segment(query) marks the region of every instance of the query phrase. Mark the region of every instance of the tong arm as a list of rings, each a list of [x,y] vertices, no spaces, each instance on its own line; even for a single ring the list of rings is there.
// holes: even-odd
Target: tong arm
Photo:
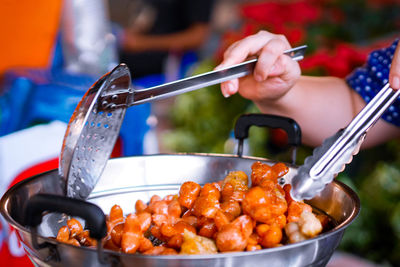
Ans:
[[[254,58],[244,62],[222,69],[212,71],[186,78],[176,81],[144,89],[127,88],[127,89],[118,93],[110,95],[102,95],[99,101],[99,109],[103,110],[119,108],[126,108],[131,106],[162,99],[199,89],[224,82],[230,80],[243,77],[253,72],[255,66],[258,58]],[[303,59],[307,46],[303,45],[285,51],[284,54],[297,61]]]
[[[396,91],[390,88],[389,84],[386,84],[380,91],[362,110],[351,122],[344,130],[342,134],[330,148],[315,164],[310,171],[310,175],[313,179],[317,179],[324,175],[332,166],[342,155],[341,151],[344,151],[347,147],[356,146],[360,142],[362,142],[366,133],[376,122],[390,105],[396,100],[400,93],[400,89]]]

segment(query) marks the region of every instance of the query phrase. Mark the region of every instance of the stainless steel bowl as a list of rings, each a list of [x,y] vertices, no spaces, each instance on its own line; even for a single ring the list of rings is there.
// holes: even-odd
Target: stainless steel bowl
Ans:
[[[360,208],[359,198],[349,187],[337,181],[331,182],[319,195],[307,202],[314,207],[325,212],[337,222],[337,227],[314,238],[298,243],[251,252],[222,253],[214,255],[172,256],[148,256],[136,254],[131,255],[106,250],[102,252],[100,258],[98,250],[84,247],[76,247],[58,242],[50,237],[54,237],[62,224],[59,214],[49,214],[43,217],[43,221],[38,228],[37,242],[42,245],[42,249],[32,243],[32,230],[23,225],[23,211],[28,201],[31,197],[40,193],[45,193],[65,196],[65,184],[63,179],[58,176],[57,169],[28,179],[10,188],[1,199],[1,213],[10,224],[16,229],[24,247],[33,262],[41,266],[109,266],[113,265],[130,266],[241,266],[239,267],[261,265],[270,266],[325,266],[340,242],[345,229],[358,215]],[[244,171],[250,176],[252,162],[258,160],[270,164],[275,163],[266,159],[228,155],[194,154],[168,154],[162,155],[141,156],[113,159],[109,161],[101,178],[87,201],[98,205],[104,213],[108,213],[113,204],[119,204],[126,213],[133,212],[136,199],[148,200],[152,195],[157,194],[161,196],[177,192],[181,183],[190,180],[202,184],[222,179],[229,171],[238,170]],[[297,170],[295,166],[290,166],[289,176],[294,175]]]

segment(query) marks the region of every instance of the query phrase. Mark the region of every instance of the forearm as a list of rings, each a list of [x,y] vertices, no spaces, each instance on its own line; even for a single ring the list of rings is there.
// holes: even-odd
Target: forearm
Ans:
[[[296,85],[285,95],[277,101],[273,102],[256,103],[263,113],[278,114],[290,117],[297,121],[302,129],[303,139],[303,143],[313,146],[319,145],[326,138],[332,135],[338,130],[347,126],[348,124],[365,105],[365,103],[361,97],[351,89],[343,79],[332,77],[312,77],[302,76]],[[399,135],[400,130],[396,127],[389,124],[383,121],[379,121],[369,132],[363,146],[367,147],[381,143]]]
[[[125,43],[124,48],[129,51],[139,52],[144,51],[181,51],[193,49],[198,49],[204,42],[209,32],[209,28],[207,24],[199,23],[189,27],[188,29],[178,32],[169,34],[159,35],[134,35]]]

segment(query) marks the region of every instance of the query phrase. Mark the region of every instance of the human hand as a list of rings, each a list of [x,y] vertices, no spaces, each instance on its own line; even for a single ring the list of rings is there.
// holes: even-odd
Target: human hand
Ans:
[[[223,96],[228,97],[238,92],[245,98],[258,102],[273,101],[278,99],[287,93],[297,81],[301,75],[299,64],[288,56],[282,53],[291,47],[285,36],[273,34],[265,31],[261,31],[256,34],[247,37],[234,43],[225,51],[223,61],[215,69],[219,69],[243,62],[247,57],[256,55],[258,58],[253,74],[242,78],[228,81],[221,84],[221,89]]]
[[[389,81],[391,88],[396,89],[400,89],[400,45],[398,44],[394,55],[392,61],[389,76]]]

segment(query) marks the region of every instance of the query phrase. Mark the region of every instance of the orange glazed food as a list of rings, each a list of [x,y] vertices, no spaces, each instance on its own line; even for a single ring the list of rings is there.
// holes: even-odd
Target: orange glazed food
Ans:
[[[272,166],[260,162],[256,162],[252,165],[251,184],[250,188],[247,175],[242,171],[232,171],[223,180],[213,183],[208,183],[202,186],[192,181],[188,181],[182,184],[178,194],[161,197],[157,195],[152,196],[148,204],[138,199],[135,205],[135,212],[125,215],[120,206],[114,204],[107,218],[107,236],[103,241],[105,249],[128,253],[139,253],[147,255],[208,254],[223,252],[251,251],[280,246],[305,240],[317,236],[332,223],[327,215],[314,213],[311,206],[303,202],[294,201],[290,196],[290,185],[282,186],[278,184],[278,179],[288,173],[289,169],[284,163],[277,163]],[[66,226],[60,227],[56,240],[78,246],[96,246],[96,240],[91,239],[88,231],[83,229],[79,221],[75,219],[69,219]]]

